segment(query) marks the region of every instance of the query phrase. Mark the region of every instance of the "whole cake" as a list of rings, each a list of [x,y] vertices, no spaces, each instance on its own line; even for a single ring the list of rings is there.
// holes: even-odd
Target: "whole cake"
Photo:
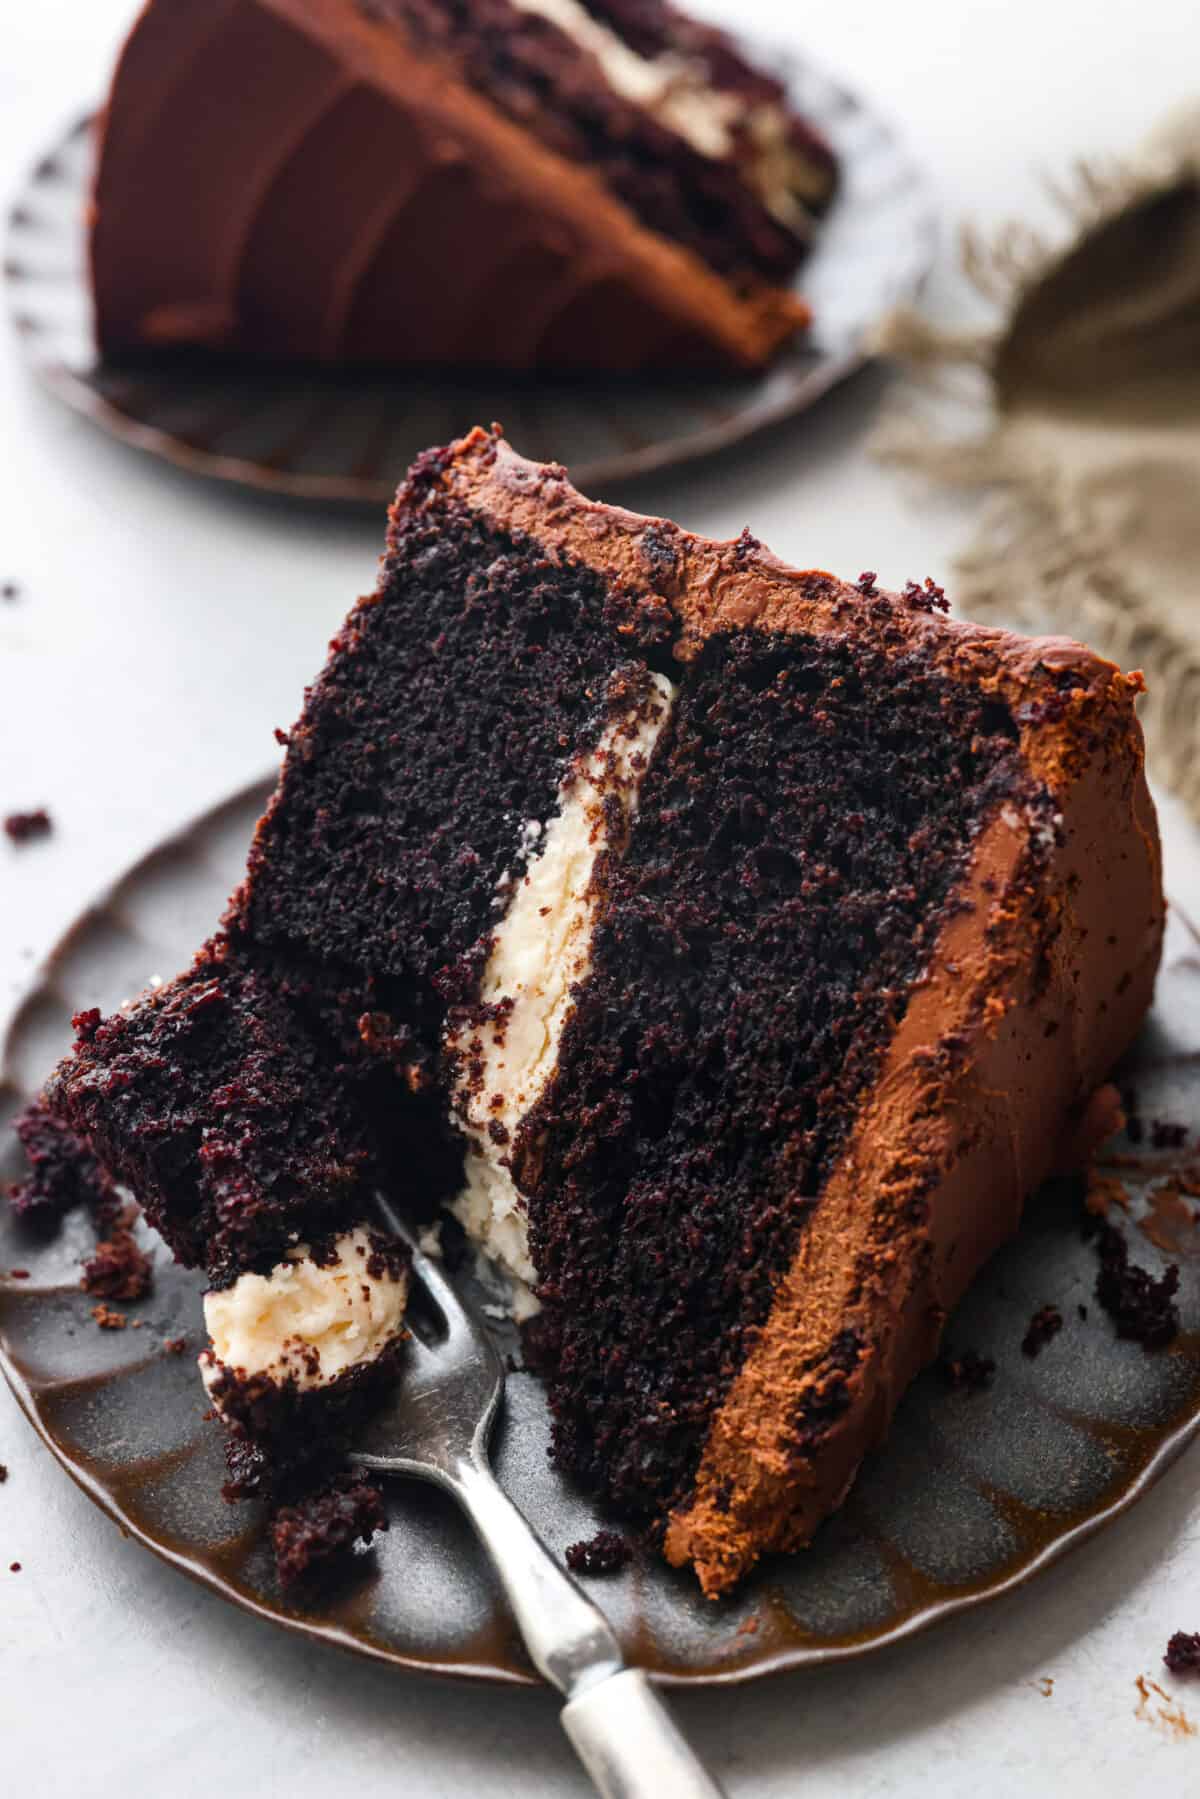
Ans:
[[[727,36],[656,0],[148,0],[121,55],[100,130],[90,245],[98,341],[106,355],[183,346],[327,361],[632,370],[651,365],[754,367],[765,363],[808,317],[789,286],[836,184],[834,157],[822,138],[790,108],[782,83],[747,63]]]
[[[623,1516],[642,1520],[710,1595],[726,1590],[765,1550],[800,1546],[841,1499],[912,1376],[936,1351],[945,1317],[1045,1175],[1086,1140],[1095,1094],[1148,1008],[1164,926],[1159,851],[1134,707],[1141,683],[1077,645],[957,624],[932,583],[895,594],[785,567],[748,535],[723,544],[580,497],[559,468],[524,462],[494,433],[478,432],[417,462],[395,503],[378,589],[354,608],[287,741],[282,773],[221,930],[183,976],[107,1020],[87,1014],[47,1102],[140,1201],[181,1260],[209,1270],[209,1390],[238,1431],[278,1453],[362,1399],[402,1361],[405,1257],[376,1232],[371,1193],[381,1184],[415,1218],[446,1208],[507,1275],[548,1389],[558,1465]]]

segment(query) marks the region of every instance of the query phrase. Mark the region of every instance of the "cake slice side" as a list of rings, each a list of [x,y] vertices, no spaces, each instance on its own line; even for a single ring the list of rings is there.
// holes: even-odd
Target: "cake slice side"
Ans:
[[[104,117],[94,197],[91,260],[100,346],[111,354],[188,345],[267,356],[421,365],[440,362],[506,367],[760,366],[807,320],[807,308],[776,280],[726,278],[699,251],[642,221],[596,168],[550,147],[461,77],[435,43],[418,45],[399,8],[340,0],[225,0],[200,15],[174,0],[150,0],[123,50]]]
[[[868,579],[852,590],[821,573],[787,570],[752,540],[720,545],[579,498],[559,471],[526,464],[492,439],[476,437],[445,472],[467,501],[627,584],[640,580],[683,619],[684,686],[714,645],[755,635],[882,646],[894,663],[914,662],[1006,723],[1015,749],[1010,786],[979,811],[917,977],[903,998],[886,1056],[863,1086],[850,1134],[794,1225],[791,1259],[777,1269],[769,1305],[742,1335],[742,1363],[728,1385],[728,1359],[713,1380],[708,1411],[680,1405],[689,1389],[662,1384],[639,1423],[622,1399],[617,1345],[597,1364],[568,1324],[566,1368],[551,1380],[565,1462],[605,1489],[604,1462],[624,1468],[622,1499],[647,1511],[675,1483],[664,1547],[671,1561],[693,1564],[707,1592],[725,1591],[766,1549],[800,1545],[842,1497],[864,1453],[883,1433],[905,1385],[936,1349],[945,1316],[989,1254],[1016,1228],[1023,1202],[1072,1145],[1078,1154],[1094,1093],[1136,1030],[1149,1004],[1164,925],[1160,856],[1134,707],[1141,683],[1066,640],[1025,640],[944,620],[935,589],[883,596]],[[694,1263],[703,1266],[704,1222],[696,1217]],[[684,1343],[693,1321],[682,1307],[673,1326]],[[623,1421],[597,1440],[595,1418]],[[699,1423],[703,1452],[690,1460]],[[656,1444],[668,1469],[655,1474]]]
[[[1110,747],[1054,791],[1053,843],[1040,841],[1005,807],[979,839],[961,895],[962,911],[947,923],[869,1099],[775,1298],[768,1321],[713,1420],[692,1493],[673,1513],[665,1542],[669,1560],[694,1566],[706,1593],[724,1592],[767,1550],[802,1546],[844,1496],[865,1453],[879,1442],[909,1381],[937,1352],[944,1323],[985,1261],[1017,1229],[1024,1203],[1051,1172],[1080,1165],[1117,1121],[1117,1093],[1098,1091],[1136,1032],[1152,998],[1163,917],[1157,846],[1129,693],[1118,693],[1112,713],[1098,721]]]

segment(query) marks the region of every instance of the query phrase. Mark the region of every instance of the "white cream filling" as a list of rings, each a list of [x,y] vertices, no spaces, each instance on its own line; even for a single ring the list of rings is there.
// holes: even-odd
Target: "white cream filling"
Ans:
[[[454,1117],[468,1139],[465,1186],[450,1206],[472,1239],[514,1279],[514,1314],[526,1317],[537,1309],[524,1203],[507,1163],[508,1145],[554,1073],[561,1036],[573,1004],[573,989],[589,973],[596,895],[592,883],[598,860],[610,843],[610,827],[605,815],[605,796],[615,795],[620,808],[619,833],[626,833],[636,813],[640,779],[669,714],[677,690],[664,676],[653,674],[650,703],[608,725],[594,749],[579,760],[560,789],[557,814],[544,825],[535,820],[524,827],[531,850],[525,873],[512,892],[502,883],[500,898],[507,901],[481,981],[480,1004],[505,1007],[500,1020],[464,1027],[448,1036],[447,1045],[459,1068]],[[488,1127],[502,1126],[499,1144]]]
[[[348,1370],[376,1359],[401,1331],[407,1300],[407,1274],[367,1273],[373,1250],[367,1231],[360,1227],[337,1238],[335,1260],[323,1265],[313,1261],[306,1246],[298,1246],[267,1275],[244,1273],[228,1289],[206,1293],[203,1303],[211,1349],[199,1358],[206,1385],[212,1385],[220,1365],[246,1375],[264,1375],[281,1384],[290,1378],[303,1389],[327,1386]]]
[[[611,88],[620,96],[646,109],[687,139],[699,152],[716,160],[727,155],[732,147],[732,128],[743,109],[736,96],[721,93],[711,87],[702,63],[670,53],[649,59],[630,48],[614,30],[593,17],[578,0],[514,0],[519,9],[547,19],[599,63]]]
[[[642,108],[711,160],[724,160],[734,152],[736,128],[745,124],[758,155],[750,172],[763,204],[783,223],[803,235],[811,221],[797,192],[808,184],[806,165],[788,143],[788,120],[783,108],[768,104],[750,107],[738,96],[712,87],[703,62],[670,51],[649,59],[631,48],[613,29],[593,17],[579,0],[514,0],[519,9],[547,19],[598,62],[609,85],[620,97]]]

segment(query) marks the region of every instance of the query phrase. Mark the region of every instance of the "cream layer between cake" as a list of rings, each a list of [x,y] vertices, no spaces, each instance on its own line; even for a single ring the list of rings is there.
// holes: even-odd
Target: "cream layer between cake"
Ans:
[[[698,153],[716,162],[733,157],[741,133],[752,147],[742,171],[769,212],[788,228],[807,236],[813,223],[799,196],[820,200],[822,196],[806,161],[789,145],[789,120],[783,107],[768,102],[750,106],[742,95],[714,87],[701,60],[672,51],[648,58],[632,48],[611,28],[590,14],[580,0],[513,0],[518,9],[547,19],[580,49],[595,58],[613,91],[686,140]]]
[[[572,1007],[574,988],[587,977],[600,886],[597,877],[603,856],[619,852],[636,815],[639,785],[669,715],[677,690],[664,675],[647,672],[627,709],[610,718],[594,748],[578,757],[560,788],[557,812],[548,821],[530,820],[524,828],[530,855],[520,881],[502,880],[496,900],[504,912],[496,928],[473,1016],[447,1031],[446,1047],[457,1072],[452,1101],[452,1120],[468,1139],[464,1186],[449,1207],[477,1246],[511,1281],[514,1313],[525,1318],[539,1309],[532,1290],[538,1278],[529,1254],[525,1206],[510,1167],[511,1146],[524,1119],[554,1074],[560,1038]]]

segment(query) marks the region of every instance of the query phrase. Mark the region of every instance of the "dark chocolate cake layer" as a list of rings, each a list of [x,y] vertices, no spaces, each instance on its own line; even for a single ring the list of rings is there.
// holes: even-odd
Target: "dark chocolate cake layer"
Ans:
[[[260,1136],[240,1079],[248,1021],[231,1014],[232,1038],[183,1057],[158,1112],[159,1039],[204,967],[87,1036],[50,1085],[51,1103],[141,1193],[178,1253],[206,1259],[222,1281],[269,1263],[292,1206],[298,1233],[344,1232],[364,1218],[362,1182],[379,1177],[402,1203],[445,1198],[487,1250],[536,1291],[559,1463],[623,1509],[664,1526],[666,1554],[722,1591],[765,1549],[803,1542],[840,1497],[981,1261],[1015,1228],[1023,1201],[1079,1134],[1091,1097],[1145,1013],[1157,964],[1163,913],[1156,835],[1133,706],[1140,684],[1075,644],[982,631],[948,620],[932,585],[892,595],[782,566],[749,537],[719,545],[577,496],[560,470],[522,462],[494,433],[425,456],[397,498],[378,592],[354,610],[307,702],[217,950],[277,1019],[291,1059]],[[307,1116],[277,1193],[264,1178],[288,1104]],[[203,1128],[212,1120],[220,1155],[213,1189]]]
[[[1014,723],[1005,704],[951,683],[914,654],[890,657],[872,644],[751,631],[711,636],[685,675],[676,713],[640,791],[638,821],[611,883],[593,943],[592,972],[564,1034],[554,1082],[525,1122],[516,1168],[529,1195],[530,1243],[551,1307],[559,1456],[590,1483],[641,1515],[663,1515],[690,1484],[709,1420],[770,1306],[775,1283],[834,1164],[937,937],[980,827],[1000,802],[1024,787]]]
[[[781,112],[779,153],[795,156],[798,166],[785,190],[787,221],[773,215],[747,177],[755,162],[751,138],[732,139],[728,159],[704,154],[684,136],[611,88],[596,54],[578,46],[554,19],[555,7],[530,12],[512,0],[374,0],[381,15],[396,18],[419,51],[447,56],[471,86],[552,150],[596,171],[643,225],[694,252],[705,264],[738,283],[755,277],[781,285],[792,278],[805,252],[818,215],[831,198],[835,166],[829,149],[789,113],[783,86],[765,79],[755,82],[746,64],[740,85],[733,80],[733,62],[719,56],[721,33],[704,34],[716,41],[704,63],[707,79],[735,105]],[[650,57],[699,58],[682,20],[676,28],[663,8]],[[611,13],[602,23],[620,32],[620,21]],[[637,32],[639,44],[648,49],[650,32]]]
[[[132,1191],[183,1265],[204,1267],[214,1285],[223,1286],[245,1269],[267,1270],[300,1235],[318,1242],[350,1222],[369,1216],[372,1168],[353,1089],[337,1061],[323,1056],[273,979],[237,957],[220,937],[200,952],[190,970],[130,1008],[103,1019],[92,1013],[76,1020],[78,1039],[71,1067],[69,1112],[103,1163]]]
[[[620,592],[580,565],[496,530],[441,494],[435,459],[414,469],[394,518],[379,589],[353,611],[290,739],[280,787],[258,830],[243,886],[225,923],[237,943],[308,963],[315,956],[333,981],[354,989],[353,1035],[364,1012],[395,1057],[398,1034],[411,1034],[411,1059],[426,1063],[439,1049],[447,1006],[471,998],[488,947],[502,875],[519,881],[527,856],[525,823],[550,817],[570,759],[599,736],[613,704],[626,704],[648,650],[660,663],[669,659],[671,615],[652,599]]]
[[[775,82],[755,77],[717,35],[660,11],[654,15],[665,47],[652,64],[620,39],[619,25],[571,0],[257,0],[149,0],[122,53],[100,136],[91,253],[98,340],[107,355],[190,346],[262,356],[407,365],[436,363],[629,370],[649,365],[761,366],[806,319],[808,311],[786,288],[835,179],[829,151],[785,106]]]

